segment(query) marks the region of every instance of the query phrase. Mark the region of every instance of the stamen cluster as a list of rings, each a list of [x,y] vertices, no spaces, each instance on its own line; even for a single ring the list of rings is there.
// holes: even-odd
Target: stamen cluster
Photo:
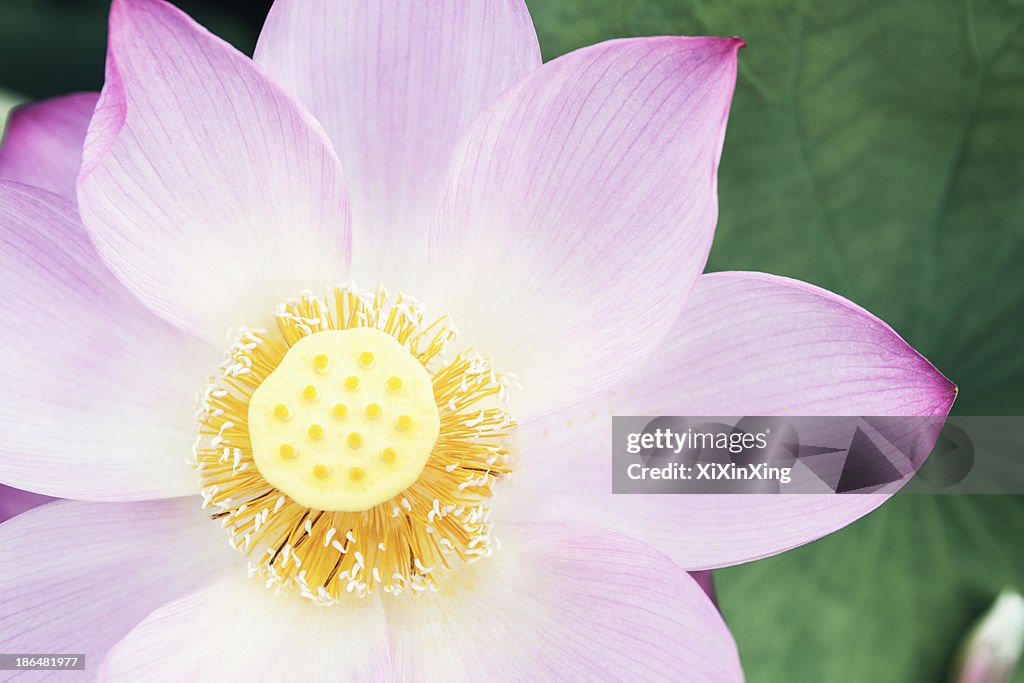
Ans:
[[[495,373],[489,361],[470,348],[445,360],[458,331],[446,317],[427,323],[422,305],[401,294],[393,303],[383,286],[370,295],[351,286],[338,286],[322,299],[307,292],[277,308],[275,330],[241,330],[215,377],[203,391],[197,415],[201,427],[194,449],[194,465],[201,477],[204,503],[228,531],[230,543],[250,556],[250,573],[262,575],[271,589],[293,588],[319,604],[335,604],[345,592],[364,596],[379,588],[392,594],[438,588],[438,570],[455,568],[490,555],[493,545],[490,509],[486,504],[495,484],[510,471],[507,440],[515,423],[503,407],[514,377]],[[349,329],[368,326],[393,336],[429,372],[440,421],[439,435],[419,478],[401,493],[367,510],[352,512],[317,510],[302,506],[266,481],[255,465],[247,422],[250,398],[298,340],[324,331]]]

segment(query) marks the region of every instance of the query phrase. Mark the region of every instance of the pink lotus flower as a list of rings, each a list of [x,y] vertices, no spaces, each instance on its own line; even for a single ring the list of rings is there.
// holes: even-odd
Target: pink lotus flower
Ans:
[[[1024,650],[1024,598],[1013,589],[1004,589],[989,609],[974,625],[962,643],[957,658],[954,675],[950,678],[956,683],[1007,683],[1012,677]]]
[[[885,496],[611,496],[608,414],[770,414],[945,415],[954,397],[953,386],[885,324],[838,296],[790,279],[740,272],[702,275],[717,217],[716,174],[735,77],[739,39],[664,37],[609,41],[543,64],[524,3],[277,1],[251,61],[162,1],[114,0],[105,86],[94,108],[89,94],[54,100],[18,112],[0,154],[2,187],[4,347],[2,411],[5,440],[0,482],[61,498],[0,526],[9,567],[0,578],[0,642],[6,652],[84,652],[93,675],[112,680],[314,680],[511,678],[739,680],[735,644],[714,607],[688,573],[770,555],[831,532],[875,508]],[[387,290],[337,284],[352,281],[385,284]]]

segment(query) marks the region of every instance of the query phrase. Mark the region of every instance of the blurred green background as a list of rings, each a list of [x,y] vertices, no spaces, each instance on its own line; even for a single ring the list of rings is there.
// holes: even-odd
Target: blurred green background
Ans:
[[[1024,1],[967,0],[714,0],[537,0],[529,1],[546,59],[607,38],[655,34],[739,34],[746,40],[720,176],[721,219],[709,268],[761,270],[801,278],[841,293],[884,318],[961,387],[956,413],[1024,415]],[[749,681],[945,681],[958,639],[1004,585],[1024,588],[1024,496],[905,496],[835,535],[778,557],[716,572],[721,607],[735,634]],[[101,0],[4,0],[0,15],[0,87],[33,99],[101,85],[107,1]],[[218,34],[250,53],[269,2],[180,0],[179,4]]]

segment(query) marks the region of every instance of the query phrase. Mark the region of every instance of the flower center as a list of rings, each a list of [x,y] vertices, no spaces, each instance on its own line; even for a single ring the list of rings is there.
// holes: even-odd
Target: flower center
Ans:
[[[262,575],[270,589],[292,588],[319,604],[334,604],[346,593],[365,595],[379,588],[390,593],[438,588],[439,574],[486,557],[492,552],[490,511],[486,503],[495,484],[510,472],[507,440],[515,423],[502,407],[512,378],[496,374],[488,360],[471,349],[446,357],[457,333],[445,317],[428,323],[422,305],[402,295],[392,303],[383,287],[370,294],[347,286],[332,289],[324,300],[307,293],[278,307],[275,330],[242,330],[219,371],[202,395],[198,415],[200,426],[193,457],[202,482],[204,503],[227,530],[231,544],[250,556],[250,572]]]
[[[328,511],[365,511],[397,495],[418,480],[439,434],[440,421],[429,373],[394,337],[375,329],[366,327],[337,331],[325,331],[301,339],[289,349],[278,366],[253,393],[247,412],[254,463],[265,480],[305,507]]]

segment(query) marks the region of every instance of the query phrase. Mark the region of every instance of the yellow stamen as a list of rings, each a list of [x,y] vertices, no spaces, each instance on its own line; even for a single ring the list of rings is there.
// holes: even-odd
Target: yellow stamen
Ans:
[[[243,331],[231,349],[221,376],[204,392],[195,464],[203,482],[204,501],[270,586],[290,587],[319,604],[333,604],[348,594],[416,592],[437,585],[442,573],[490,554],[491,526],[485,504],[495,484],[510,471],[505,441],[515,424],[499,406],[510,382],[493,372],[487,360],[470,351],[442,360],[442,353],[455,337],[446,320],[425,321],[420,304],[402,297],[392,304],[382,289],[370,296],[351,288],[337,288],[325,301],[309,294],[284,304],[270,332]],[[323,428],[324,420],[344,419],[344,431]],[[318,371],[318,356],[326,355],[332,378]],[[361,409],[349,411],[353,391],[359,391]],[[290,408],[290,419],[282,420],[276,411],[278,404]],[[392,417],[374,420],[371,403]],[[347,448],[349,435],[358,435],[360,447]],[[374,356],[370,368],[361,362],[368,351]],[[322,430],[321,439],[312,438],[314,425]]]

